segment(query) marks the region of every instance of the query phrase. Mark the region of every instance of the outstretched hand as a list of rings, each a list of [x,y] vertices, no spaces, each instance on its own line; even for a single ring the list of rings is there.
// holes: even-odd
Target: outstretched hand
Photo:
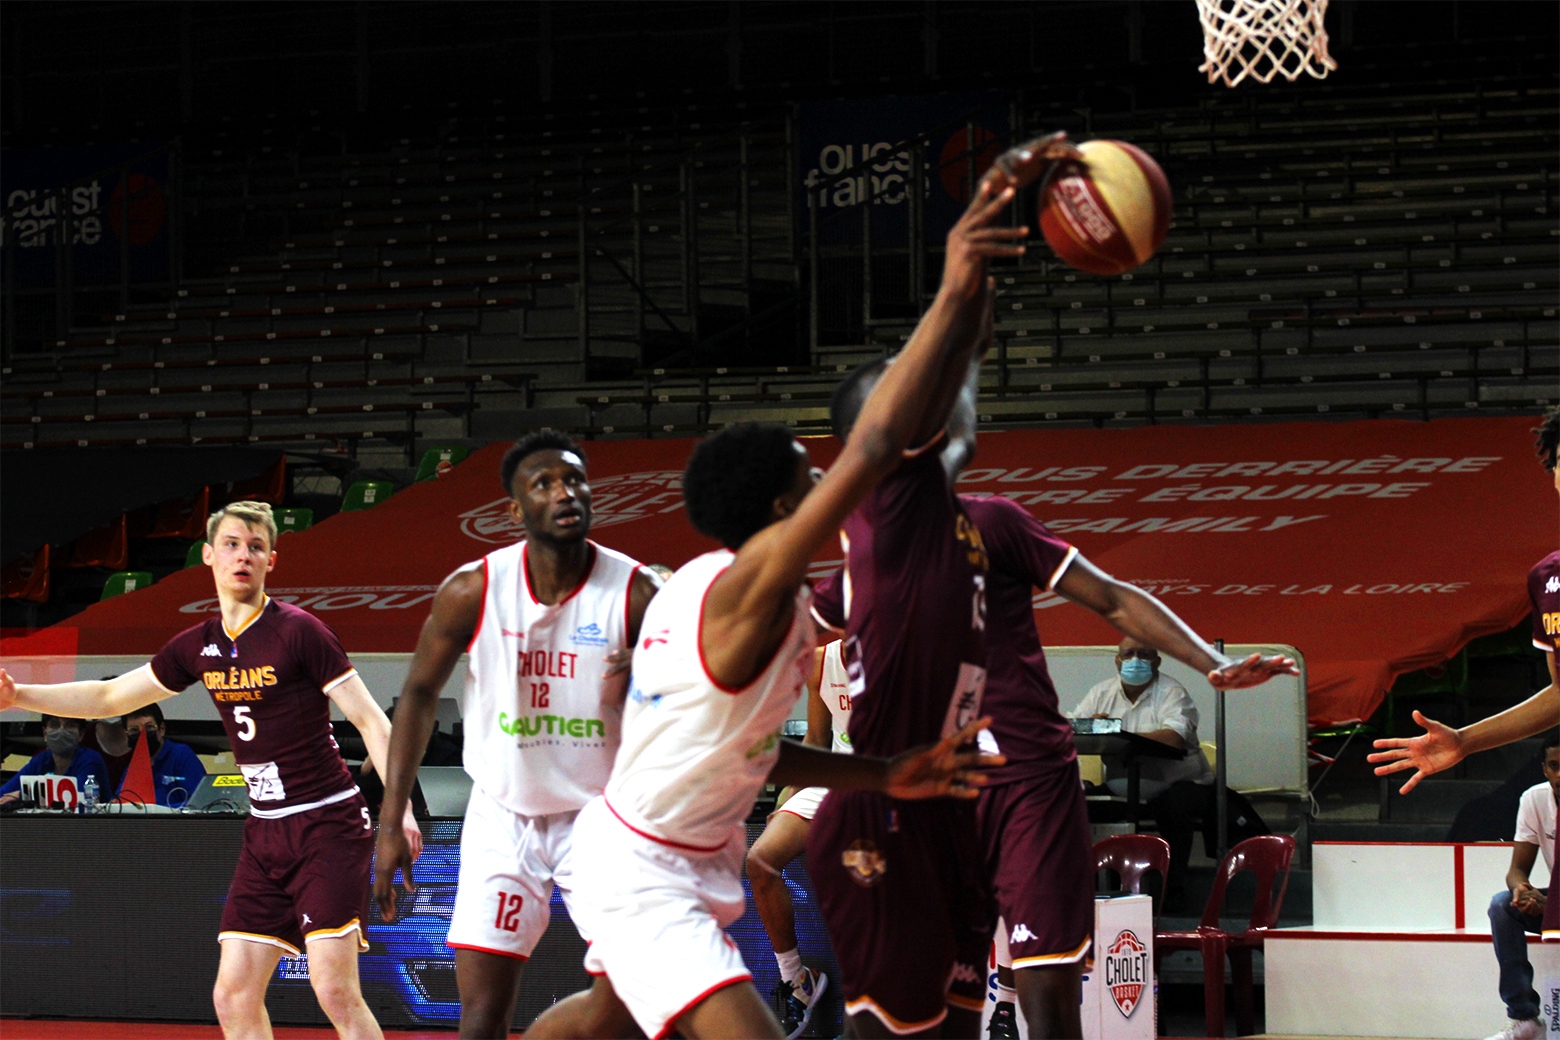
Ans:
[[[1374,746],[1381,750],[1366,757],[1370,763],[1386,763],[1377,766],[1373,772],[1380,776],[1415,768],[1415,773],[1400,789],[1400,794],[1407,794],[1426,777],[1455,765],[1466,756],[1462,735],[1458,731],[1425,716],[1416,709],[1413,713],[1413,720],[1427,731],[1422,735],[1409,738],[1382,738],[1374,741]]]
[[[1232,661],[1225,665],[1208,673],[1207,677],[1211,685],[1218,689],[1241,689],[1260,685],[1276,675],[1299,675],[1295,660],[1279,655],[1267,657],[1254,653],[1245,659]]]
[[[411,830],[407,831],[404,821],[398,825],[382,817],[374,859],[373,895],[384,921],[391,922],[395,920],[397,895],[394,881],[396,870],[401,871],[403,887],[409,896],[417,890],[411,867],[420,854],[422,841],[420,831],[413,822]],[[406,816],[410,819],[410,808]]]
[[[922,799],[946,795],[963,798],[976,798],[987,778],[975,768],[1003,765],[1006,761],[1005,756],[985,754],[977,750],[958,750],[974,742],[978,733],[990,726],[991,718],[984,717],[973,721],[935,745],[907,750],[890,760],[884,793],[899,799]]]
[[[1028,227],[1009,227],[995,224],[1014,197],[1014,189],[996,184],[989,178],[981,181],[967,209],[947,235],[942,291],[957,300],[969,300],[986,289],[986,267],[991,258],[1019,258],[1026,250],[1020,241],[1028,235]]]

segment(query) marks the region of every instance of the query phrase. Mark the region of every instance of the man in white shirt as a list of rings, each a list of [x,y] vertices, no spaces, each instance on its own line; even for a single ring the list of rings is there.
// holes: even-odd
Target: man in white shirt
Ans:
[[[1159,651],[1128,636],[1119,643],[1115,661],[1118,674],[1091,687],[1070,718],[1120,718],[1123,730],[1163,743],[1183,752],[1181,759],[1142,758],[1139,763],[1141,799],[1171,848],[1171,869],[1166,881],[1165,906],[1174,907],[1181,903],[1194,828],[1200,822],[1203,827],[1205,849],[1210,856],[1216,855],[1214,775],[1198,739],[1199,714],[1184,686],[1161,672]],[[1229,833],[1232,842],[1269,831],[1248,801],[1235,790],[1228,791]],[[1107,759],[1107,787],[1116,795],[1125,795],[1128,782],[1121,762]]]
[[[1541,754],[1545,781],[1526,790],[1520,800],[1511,865],[1506,878],[1507,888],[1493,896],[1488,910],[1495,953],[1499,966],[1499,992],[1508,1010],[1508,1026],[1488,1040],[1541,1040],[1546,1031],[1539,1017],[1540,999],[1533,987],[1533,969],[1528,957],[1526,933],[1541,934],[1548,888],[1535,888],[1530,881],[1530,873],[1540,852],[1548,869],[1552,870],[1557,818],[1556,798],[1560,791],[1560,734],[1552,731],[1545,741]]]

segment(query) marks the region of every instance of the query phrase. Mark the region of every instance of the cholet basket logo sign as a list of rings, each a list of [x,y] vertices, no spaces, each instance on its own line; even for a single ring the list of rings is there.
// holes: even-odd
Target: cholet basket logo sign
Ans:
[[[628,522],[656,514],[672,512],[682,508],[681,470],[653,470],[592,479],[592,529]],[[468,537],[478,541],[495,544],[508,544],[524,539],[524,528],[509,516],[509,497],[502,497],[461,514],[459,518],[461,530]]]

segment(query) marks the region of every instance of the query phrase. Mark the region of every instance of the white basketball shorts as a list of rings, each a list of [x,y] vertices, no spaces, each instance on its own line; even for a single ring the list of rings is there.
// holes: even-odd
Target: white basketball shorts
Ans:
[[[743,914],[745,903],[741,877],[746,851],[745,828],[739,823],[724,846],[711,852],[675,846],[635,831],[617,817],[603,797],[597,797],[580,810],[574,830],[575,898],[570,911],[592,942],[584,961],[588,973],[606,976],[647,1037],[657,1040],[669,1034],[684,1014],[723,987],[752,980],[737,948],[723,930]]]
[[[781,805],[778,811],[791,813],[810,822],[814,817],[828,789],[820,787],[808,787],[797,791]]]
[[[551,892],[557,884],[573,916],[572,834],[576,812],[524,817],[498,804],[478,786],[472,787],[462,832],[458,886],[447,945],[456,949],[469,949],[523,960],[527,959],[549,924]]]

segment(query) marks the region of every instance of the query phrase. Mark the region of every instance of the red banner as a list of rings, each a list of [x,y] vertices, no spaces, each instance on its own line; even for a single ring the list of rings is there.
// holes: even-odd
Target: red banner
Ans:
[[[1526,616],[1525,572],[1557,544],[1556,502],[1549,477],[1534,461],[1529,417],[1469,418],[1428,422],[1390,421],[1015,431],[982,435],[979,456],[960,481],[961,492],[1006,495],[1028,508],[1102,568],[1155,593],[1210,640],[1291,643],[1303,653],[1308,667],[1310,716],[1317,724],[1369,717],[1397,674],[1443,661],[1475,636],[1508,629]],[[518,538],[497,476],[504,445],[492,445],[467,459],[443,479],[414,485],[373,510],[339,515],[283,542],[269,591],[315,612],[339,633],[349,651],[411,651],[438,583],[456,566]],[[711,546],[688,526],[681,506],[680,475],[692,441],[597,441],[587,445],[595,502],[594,538],[647,562],[678,565]],[[82,653],[151,654],[170,636],[216,608],[208,570],[193,567],[135,593],[97,604],[75,617]],[[1113,644],[1118,636],[1097,616],[1052,596],[1036,595],[1037,618],[1048,645]],[[817,463],[831,462],[838,448],[832,438],[806,441]],[[822,576],[841,554],[830,544],[814,571]]]

